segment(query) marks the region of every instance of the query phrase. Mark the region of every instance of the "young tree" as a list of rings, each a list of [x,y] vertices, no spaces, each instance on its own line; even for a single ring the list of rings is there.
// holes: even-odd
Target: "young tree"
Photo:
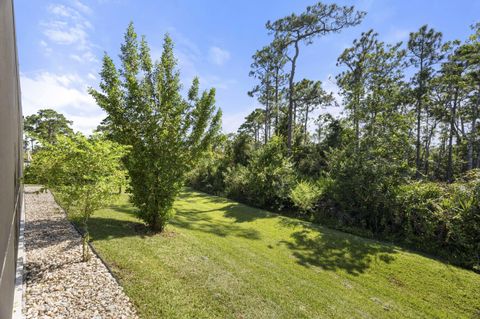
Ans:
[[[267,21],[266,28],[275,34],[275,39],[287,50],[293,47],[293,53],[286,55],[291,65],[288,82],[288,99],[287,142],[288,150],[291,151],[292,147],[293,112],[294,104],[294,81],[298,57],[300,52],[300,43],[307,45],[313,43],[313,39],[320,36],[338,32],[345,28],[357,25],[361,22],[366,13],[361,11],[355,11],[353,6],[349,7],[345,6],[341,7],[335,4],[327,5],[320,2],[312,6],[308,6],[305,11],[299,15],[293,14],[273,22]]]
[[[221,126],[221,113],[215,106],[215,89],[205,91],[199,96],[199,80],[195,79],[189,91],[187,101],[182,97],[179,73],[176,69],[176,60],[173,53],[173,43],[169,36],[165,36],[162,55],[159,62],[152,63],[148,45],[144,37],[139,44],[132,22],[127,29],[124,43],[121,47],[120,58],[122,65],[118,72],[112,60],[108,55],[104,55],[101,75],[100,91],[89,89],[99,106],[107,112],[108,116],[104,122],[113,139],[123,144],[131,145],[132,149],[125,161],[129,174],[133,202],[139,209],[138,215],[155,231],[162,231],[174,213],[173,204],[184,183],[185,175],[202,156],[210,146]]]
[[[41,109],[35,114],[27,116],[24,120],[24,130],[30,139],[32,144],[32,151],[33,149],[33,144],[36,140],[41,143],[54,143],[57,136],[60,135],[69,135],[73,133],[73,131],[70,127],[73,121],[68,121],[63,114],[59,113],[52,109]]]
[[[97,136],[88,139],[79,133],[69,136],[58,136],[54,144],[45,144],[39,151],[34,154],[32,164],[30,168],[32,172],[44,186],[54,191],[66,209],[68,215],[79,220],[83,228],[82,241],[83,247],[82,260],[86,262],[89,258],[87,246],[89,239],[89,233],[87,223],[89,218],[94,211],[106,206],[114,199],[117,189],[125,183],[126,172],[122,168],[121,158],[126,155],[127,148],[114,142],[101,139]]]
[[[434,66],[443,59],[443,55],[441,51],[442,43],[442,33],[438,32],[431,28],[429,30],[427,24],[420,28],[418,32],[411,32],[408,43],[409,61],[417,70],[413,78],[415,101],[416,127],[416,137],[415,154],[416,174],[417,178],[420,177],[421,163],[421,134],[422,114],[426,105],[428,105],[428,101],[430,89],[429,85],[434,75]]]

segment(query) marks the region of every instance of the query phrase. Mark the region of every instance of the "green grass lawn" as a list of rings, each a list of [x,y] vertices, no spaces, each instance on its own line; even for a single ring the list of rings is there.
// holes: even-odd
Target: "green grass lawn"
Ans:
[[[97,211],[91,219],[90,228],[94,246],[111,267],[121,282],[142,318],[406,318],[480,318],[480,275],[388,244],[366,239],[253,208],[222,198],[186,190],[174,205],[178,212],[164,234],[151,235],[134,215],[134,209],[124,196],[112,208]]]

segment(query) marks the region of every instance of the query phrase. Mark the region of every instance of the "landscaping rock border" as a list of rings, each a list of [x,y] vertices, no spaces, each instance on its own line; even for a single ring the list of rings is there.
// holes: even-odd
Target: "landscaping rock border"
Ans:
[[[82,251],[81,236],[67,219],[65,213],[56,203],[50,192],[37,193],[41,188],[37,186],[25,186],[25,243],[26,251],[25,278],[26,289],[24,314],[26,318],[138,318],[132,304],[115,279],[97,255],[91,250],[91,259],[87,262],[81,262]]]

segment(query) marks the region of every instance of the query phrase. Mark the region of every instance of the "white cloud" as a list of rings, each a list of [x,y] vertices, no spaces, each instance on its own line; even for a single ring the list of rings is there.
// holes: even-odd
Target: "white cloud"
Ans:
[[[94,100],[87,92],[87,84],[82,78],[75,74],[55,74],[47,72],[42,72],[31,76],[32,75],[21,74],[22,95],[22,103],[23,113],[27,115],[35,113],[40,109],[47,108],[52,108],[62,113],[70,120],[74,120],[73,128],[89,135],[96,127],[104,117],[104,113],[96,104]]]
[[[40,23],[45,39],[43,42],[48,46],[47,40],[54,45],[68,46],[69,51],[74,51],[68,56],[80,63],[93,62],[98,62],[91,49],[95,46],[90,42],[89,33],[93,28],[89,20],[84,16],[91,13],[90,8],[77,0],[73,2],[73,6],[69,6],[61,4],[52,4],[48,6],[49,19]]]
[[[218,76],[214,75],[206,75],[204,76],[200,75],[199,77],[200,83],[210,88],[211,87],[217,89],[221,89],[225,90],[236,84],[238,82],[234,79],[224,79]]]
[[[87,34],[82,26],[78,25],[72,26],[65,22],[61,21],[53,21],[44,24],[45,27],[43,32],[46,37],[51,41],[58,44],[65,45],[76,44],[85,47],[88,42],[87,38]]]
[[[209,60],[214,64],[221,66],[227,62],[230,58],[230,52],[224,49],[214,46],[209,48]]]
[[[85,14],[91,14],[92,12],[91,8],[81,2],[82,1],[77,0],[73,0],[72,3],[75,8]]]

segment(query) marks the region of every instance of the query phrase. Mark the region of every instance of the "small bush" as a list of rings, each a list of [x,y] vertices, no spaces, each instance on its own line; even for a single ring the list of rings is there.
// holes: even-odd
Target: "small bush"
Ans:
[[[321,193],[319,188],[314,184],[310,182],[306,181],[301,181],[290,191],[290,198],[295,206],[299,208],[303,213],[307,213],[312,211],[315,207]]]

